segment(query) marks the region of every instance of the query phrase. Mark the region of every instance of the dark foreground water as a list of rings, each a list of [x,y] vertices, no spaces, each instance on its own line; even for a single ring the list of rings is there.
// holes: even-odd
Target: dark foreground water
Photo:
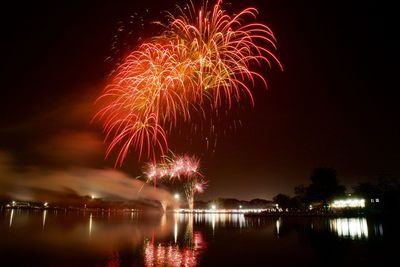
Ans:
[[[398,222],[396,218],[377,219],[353,218],[246,218],[242,215],[214,214],[200,215],[167,214],[163,216],[159,214],[148,215],[134,212],[121,213],[105,212],[79,212],[19,210],[3,210],[0,214],[0,266],[337,266],[399,266],[400,246]]]

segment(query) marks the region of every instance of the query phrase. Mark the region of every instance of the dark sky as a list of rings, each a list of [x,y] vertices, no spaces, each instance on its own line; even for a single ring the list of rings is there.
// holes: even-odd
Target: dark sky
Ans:
[[[312,1],[252,0],[245,3],[260,9],[259,19],[270,26],[278,39],[278,56],[285,68],[284,72],[274,69],[265,73],[269,86],[268,90],[254,88],[255,108],[246,108],[241,116],[243,127],[219,138],[215,154],[202,157],[202,171],[210,181],[210,186],[202,197],[207,199],[219,196],[246,199],[257,198],[271,198],[279,192],[292,194],[294,186],[307,183],[313,167],[336,167],[340,182],[349,187],[360,181],[372,180],[381,175],[400,176],[400,140],[399,117],[397,67],[398,31],[395,27],[394,7],[383,1]],[[27,166],[54,169],[74,165],[101,168],[112,167],[114,158],[104,160],[105,146],[98,141],[104,137],[98,125],[89,122],[95,108],[92,103],[101,92],[120,52],[111,49],[120,21],[127,21],[130,15],[143,16],[148,23],[162,10],[173,10],[176,1],[135,1],[83,1],[79,4],[72,1],[36,1],[26,4],[14,3],[4,8],[2,20],[2,90],[0,104],[0,150],[13,158],[14,167],[23,169]],[[139,166],[135,159],[128,157],[123,170],[133,176],[139,175]],[[121,50],[138,45],[140,41],[120,38],[118,44]],[[243,1],[234,1],[227,9],[238,9],[244,6]],[[136,24],[138,36],[152,36],[149,30],[142,32]]]

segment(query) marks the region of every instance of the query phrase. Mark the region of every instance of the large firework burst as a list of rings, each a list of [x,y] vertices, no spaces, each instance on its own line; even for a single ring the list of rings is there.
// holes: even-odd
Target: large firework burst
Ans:
[[[99,100],[104,105],[95,117],[103,121],[103,127],[110,144],[106,156],[114,149],[119,149],[116,163],[121,165],[130,149],[137,151],[139,161],[143,156],[156,162],[156,158],[164,156],[168,149],[168,136],[176,124],[192,122],[192,117],[198,117],[193,113],[200,113],[202,119],[208,120],[224,113],[220,109],[229,110],[245,96],[254,105],[252,89],[257,78],[266,84],[265,78],[251,66],[266,64],[270,66],[275,63],[282,68],[274,53],[276,40],[271,30],[262,23],[247,23],[247,19],[254,19],[258,13],[255,8],[247,8],[235,15],[230,15],[221,7],[222,1],[220,0],[211,8],[204,4],[197,13],[193,5],[189,5],[176,16],[169,14],[169,23],[163,25],[165,30],[162,34],[143,44],[129,55],[117,70]]]

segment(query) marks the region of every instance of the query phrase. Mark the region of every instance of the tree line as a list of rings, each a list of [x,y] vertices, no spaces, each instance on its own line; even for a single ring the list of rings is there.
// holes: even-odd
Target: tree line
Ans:
[[[331,201],[337,198],[341,198],[349,196],[363,198],[365,199],[367,208],[390,212],[398,210],[400,206],[400,185],[398,179],[391,177],[383,176],[378,178],[376,182],[360,182],[352,188],[352,193],[346,193],[346,187],[338,182],[336,169],[332,168],[319,167],[314,169],[310,176],[310,185],[299,185],[294,188],[294,198],[281,193],[275,196],[272,200],[276,203],[283,209],[298,210],[305,210],[310,208],[310,205],[322,209],[327,209]]]

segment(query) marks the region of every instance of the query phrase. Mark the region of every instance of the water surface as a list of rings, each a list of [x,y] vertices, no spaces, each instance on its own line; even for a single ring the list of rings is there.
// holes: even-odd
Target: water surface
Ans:
[[[0,266],[278,266],[389,266],[389,261],[395,261],[390,266],[397,266],[399,262],[398,257],[399,238],[398,221],[394,218],[381,219],[359,218],[272,218],[247,218],[240,214],[204,214],[200,215],[176,214],[148,214],[133,212],[98,212],[8,209],[0,212]]]

